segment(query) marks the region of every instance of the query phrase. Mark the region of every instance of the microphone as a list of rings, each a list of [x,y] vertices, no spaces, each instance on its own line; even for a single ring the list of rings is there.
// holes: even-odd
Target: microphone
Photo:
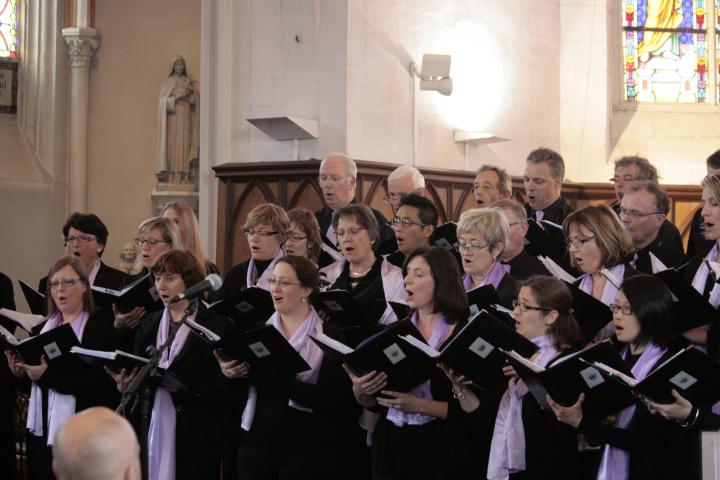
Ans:
[[[220,276],[216,274],[210,274],[202,281],[188,288],[183,292],[174,296],[169,303],[172,304],[187,299],[193,299],[201,296],[205,292],[210,290],[215,291],[221,287],[223,282]]]

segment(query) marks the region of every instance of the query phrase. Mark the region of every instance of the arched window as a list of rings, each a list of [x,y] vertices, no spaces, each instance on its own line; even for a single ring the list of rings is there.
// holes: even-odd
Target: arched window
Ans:
[[[716,12],[720,11],[720,0],[620,0],[623,30],[624,98],[628,102],[699,103],[717,102],[717,49],[718,41]]]
[[[11,59],[15,60],[17,57],[17,40],[16,36],[17,30],[17,0],[0,0],[0,58]]]

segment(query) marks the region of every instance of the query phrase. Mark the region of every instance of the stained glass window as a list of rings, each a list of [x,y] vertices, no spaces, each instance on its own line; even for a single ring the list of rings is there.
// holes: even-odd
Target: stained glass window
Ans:
[[[707,36],[709,27],[708,23],[706,2],[711,0],[622,0],[624,76],[624,97],[627,101],[640,102],[703,103],[707,101],[708,75],[708,53]]]
[[[17,59],[16,49],[17,41],[16,37],[17,21],[17,0],[0,0],[0,58],[4,58]]]

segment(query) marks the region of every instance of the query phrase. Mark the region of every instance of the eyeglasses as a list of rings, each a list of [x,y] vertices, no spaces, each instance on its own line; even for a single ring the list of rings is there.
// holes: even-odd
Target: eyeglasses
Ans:
[[[518,221],[514,222],[510,222],[509,225],[508,223],[509,227],[522,224],[527,222],[524,221]]]
[[[632,217],[645,217],[651,215],[662,214],[659,211],[644,213],[637,210],[627,209],[621,206],[619,210],[620,214],[620,215],[624,215]]]
[[[257,235],[264,238],[274,235],[276,235],[280,232],[274,231],[263,231],[251,229],[244,229],[243,231],[246,237]]]
[[[635,177],[628,175],[622,176],[624,177],[615,176],[609,179],[610,182],[617,183],[621,181],[624,182],[630,182],[640,180],[640,178],[639,177]]]
[[[294,235],[290,235],[292,236],[287,237],[287,241],[292,241],[290,242],[296,243],[301,241],[307,239],[307,236]]]
[[[66,279],[49,282],[48,284],[51,289],[56,289],[60,287],[61,285],[65,287],[70,287],[83,281],[79,278],[75,278],[77,279]]]
[[[596,238],[595,237],[594,235],[588,237],[584,238],[578,237],[572,238],[568,238],[566,243],[568,247],[574,246],[574,247],[579,249],[583,246],[588,242]]]
[[[363,227],[351,227],[346,230],[342,230],[340,229],[336,230],[336,234],[338,237],[343,236],[347,234],[352,236],[356,236],[361,230],[367,230],[367,228]]]
[[[534,311],[538,311],[549,312],[553,309],[543,308],[538,306],[534,306],[526,304],[527,303],[520,302],[516,299],[512,302],[513,308],[519,308],[521,312]]]
[[[269,280],[269,285],[273,287],[277,285],[281,288],[286,288],[292,285],[302,285],[298,282],[292,282],[289,280],[282,278],[280,279],[272,277]]]
[[[141,247],[145,244],[147,244],[152,247],[153,247],[161,243],[166,243],[164,244],[170,243],[164,240],[158,240],[153,238],[137,237],[134,240],[135,244],[139,247]]]
[[[609,305],[610,310],[614,313],[622,312],[625,315],[630,315],[634,312],[632,306],[626,305],[628,306],[622,306],[614,303]]]
[[[406,217],[402,218],[396,216],[392,220],[392,226],[395,227],[402,225],[403,227],[408,228],[414,225],[416,225],[422,227],[426,225],[426,224],[418,222],[414,222],[410,219]]]
[[[92,241],[96,241],[97,239],[95,236],[91,235],[82,235],[78,236],[74,236],[66,237],[65,236],[64,243],[66,246],[71,244],[77,241],[79,243],[87,243]]]
[[[387,195],[383,197],[383,200],[388,203],[397,202],[399,201],[409,193],[404,192],[400,192],[398,193],[390,193]]]
[[[490,244],[485,244],[483,245],[471,243],[472,244],[460,243],[453,243],[454,248],[459,252],[462,253],[463,250],[469,251],[472,253],[477,252],[487,247]]]

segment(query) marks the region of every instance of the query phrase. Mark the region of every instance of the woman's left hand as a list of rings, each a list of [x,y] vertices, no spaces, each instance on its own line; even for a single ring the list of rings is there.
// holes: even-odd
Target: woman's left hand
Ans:
[[[654,402],[643,396],[643,401],[648,407],[649,411],[653,414],[658,414],[669,420],[686,421],[690,415],[693,407],[692,403],[683,397],[673,388],[671,392],[674,398],[674,403],[662,404]]]
[[[25,371],[27,375],[33,382],[37,382],[47,370],[48,366],[44,354],[40,358],[40,365],[30,365],[22,363],[16,364],[20,367],[22,367]]]
[[[383,389],[380,393],[386,397],[377,397],[377,403],[382,406],[389,408],[394,408],[407,413],[422,413],[421,408],[423,399],[419,397],[406,393],[384,390]]]
[[[556,415],[557,420],[577,428],[581,422],[583,417],[582,404],[585,398],[585,394],[583,392],[579,397],[575,404],[568,407],[566,407],[556,402],[548,395],[545,397],[548,403]]]

